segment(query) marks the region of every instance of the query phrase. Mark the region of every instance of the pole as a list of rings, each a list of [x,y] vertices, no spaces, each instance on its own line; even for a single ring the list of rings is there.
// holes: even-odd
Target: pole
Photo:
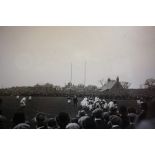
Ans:
[[[85,60],[84,67],[84,87],[86,84],[86,62]]]
[[[86,60],[84,63],[84,97],[86,94],[85,90],[86,80]]]
[[[72,81],[72,62],[70,68],[71,69],[70,72],[71,70],[70,75],[70,95],[71,97],[71,93]]]
[[[71,64],[71,73],[70,77],[71,75],[70,80],[71,85],[72,83],[72,62]]]

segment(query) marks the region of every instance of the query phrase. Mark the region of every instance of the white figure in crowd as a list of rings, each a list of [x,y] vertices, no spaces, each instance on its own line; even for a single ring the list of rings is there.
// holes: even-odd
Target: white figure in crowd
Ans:
[[[32,100],[32,96],[29,96],[28,99],[30,102]]]
[[[108,109],[108,104],[106,100],[104,99],[101,101],[104,102],[104,107],[103,105],[104,109]]]
[[[114,102],[112,101],[110,101],[108,105],[109,106],[109,110],[110,109],[114,107],[115,107]]]
[[[87,107],[88,105],[88,100],[86,96],[81,102],[81,106],[83,107]]]
[[[28,98],[24,97],[20,100],[20,107],[23,107],[21,108],[26,107],[26,103],[27,99]]]
[[[16,99],[19,100],[20,96],[18,95],[17,94]]]
[[[68,97],[67,99],[67,103],[70,104],[71,104],[72,101],[71,97]]]

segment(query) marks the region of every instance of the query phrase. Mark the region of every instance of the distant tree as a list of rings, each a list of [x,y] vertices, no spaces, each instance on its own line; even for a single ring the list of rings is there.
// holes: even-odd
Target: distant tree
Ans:
[[[85,88],[88,90],[93,91],[97,89],[97,86],[93,85],[89,85]]]
[[[155,88],[155,79],[151,78],[146,80],[144,86],[145,84],[146,88]]]
[[[83,84],[78,84],[77,87],[77,89],[84,89],[85,87],[85,85]]]
[[[122,87],[126,89],[128,89],[131,85],[131,83],[127,82],[121,82]]]

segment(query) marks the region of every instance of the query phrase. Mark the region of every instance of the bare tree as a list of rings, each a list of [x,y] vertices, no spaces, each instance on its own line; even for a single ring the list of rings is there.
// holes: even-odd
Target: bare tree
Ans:
[[[145,84],[146,88],[155,88],[155,79],[151,78],[146,80],[144,86]]]
[[[122,87],[126,89],[128,89],[131,85],[131,83],[127,82],[121,82]]]

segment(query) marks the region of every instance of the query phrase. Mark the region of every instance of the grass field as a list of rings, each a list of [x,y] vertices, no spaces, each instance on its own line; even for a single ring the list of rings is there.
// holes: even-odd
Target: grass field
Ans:
[[[66,112],[70,114],[70,116],[75,117],[77,113],[77,109],[74,108],[73,103],[69,104],[67,104],[67,98],[63,97],[33,97],[32,100],[27,102],[26,111],[27,118],[28,120],[34,117],[37,112],[43,112],[48,114],[50,118],[51,117],[55,117],[59,112]],[[3,99],[2,110],[3,110],[3,114],[9,119],[11,119],[19,107],[19,101],[16,100],[16,97],[0,97],[1,98]],[[119,105],[126,105],[127,107],[136,106],[136,101],[132,100],[119,100]],[[78,100],[81,101],[81,99]]]

